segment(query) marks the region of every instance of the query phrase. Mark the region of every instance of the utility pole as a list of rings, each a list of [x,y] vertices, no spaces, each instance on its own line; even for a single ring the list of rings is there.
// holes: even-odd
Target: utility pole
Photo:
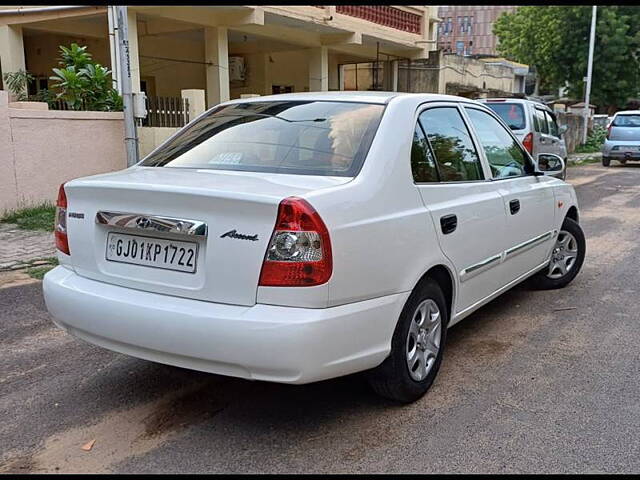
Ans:
[[[134,115],[134,97],[133,99],[129,51],[127,6],[116,6],[118,31],[117,31],[119,58],[120,63],[119,67],[119,77],[123,101],[125,136],[125,143],[127,158],[127,165],[131,166],[137,163],[139,156],[137,132]]]
[[[589,111],[590,96],[592,77],[592,70],[595,40],[597,6],[592,6],[592,13],[590,37],[589,47],[588,66],[586,81],[585,97],[583,114],[584,118],[584,130],[582,144],[586,143],[587,139],[587,134]]]

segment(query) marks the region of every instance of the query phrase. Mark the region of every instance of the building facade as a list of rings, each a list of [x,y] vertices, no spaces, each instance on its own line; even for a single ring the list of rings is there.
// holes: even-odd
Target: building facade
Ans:
[[[436,45],[437,7],[423,6],[132,6],[128,8],[129,49],[134,92],[146,92],[147,96],[179,97],[184,90],[205,90],[207,106],[244,95],[265,95],[274,93],[337,90],[345,89],[345,76],[351,78],[349,65],[384,60],[427,58]],[[4,73],[26,70],[37,78],[30,90],[49,88],[52,68],[57,67],[59,46],[74,42],[87,46],[96,61],[112,69],[117,79],[119,71],[113,32],[114,19],[112,8],[107,6],[66,6],[36,7],[1,6],[0,11],[0,70]],[[392,77],[397,69],[389,67],[388,72]],[[371,88],[369,84],[362,84],[362,89]]]
[[[438,10],[438,15],[441,21],[438,27],[438,48],[447,53],[455,53],[459,55],[497,55],[497,38],[493,33],[493,26],[498,17],[505,12],[513,12],[518,7],[512,6],[474,6],[461,5],[457,6],[441,6]]]

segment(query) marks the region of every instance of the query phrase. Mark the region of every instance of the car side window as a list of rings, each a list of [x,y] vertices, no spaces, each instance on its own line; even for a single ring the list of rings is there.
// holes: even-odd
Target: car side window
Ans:
[[[427,139],[420,125],[416,123],[413,139],[411,153],[411,165],[414,181],[418,183],[429,182],[437,182],[439,179],[434,159]]]
[[[480,159],[476,150],[469,132],[457,108],[453,107],[436,107],[426,110],[420,114],[419,121],[431,145],[437,166],[441,181],[451,182],[460,181],[471,181],[484,179]]]
[[[550,134],[555,137],[559,137],[559,132],[557,124],[555,119],[549,112],[545,112],[545,115],[547,119],[549,128]]]
[[[549,130],[545,116],[545,112],[537,108],[534,108],[534,111],[537,118],[541,133],[548,134]]]
[[[473,108],[465,108],[465,109],[476,132],[489,164],[494,178],[503,178],[526,175],[525,167],[526,163],[525,154],[516,141],[502,125],[491,115],[483,111]]]

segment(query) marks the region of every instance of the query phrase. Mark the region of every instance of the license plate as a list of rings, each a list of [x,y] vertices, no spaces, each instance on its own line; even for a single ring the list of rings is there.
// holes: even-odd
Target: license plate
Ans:
[[[107,237],[106,260],[111,261],[191,273],[196,272],[196,265],[198,249],[198,243],[186,242],[149,237],[114,233],[109,233]]]

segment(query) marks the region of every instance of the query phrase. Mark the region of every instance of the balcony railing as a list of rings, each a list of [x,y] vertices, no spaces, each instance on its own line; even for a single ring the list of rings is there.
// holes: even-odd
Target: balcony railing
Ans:
[[[362,6],[336,5],[336,12],[342,14],[363,19],[374,23],[404,31],[410,33],[421,34],[421,15],[416,14],[393,7],[389,6]]]

